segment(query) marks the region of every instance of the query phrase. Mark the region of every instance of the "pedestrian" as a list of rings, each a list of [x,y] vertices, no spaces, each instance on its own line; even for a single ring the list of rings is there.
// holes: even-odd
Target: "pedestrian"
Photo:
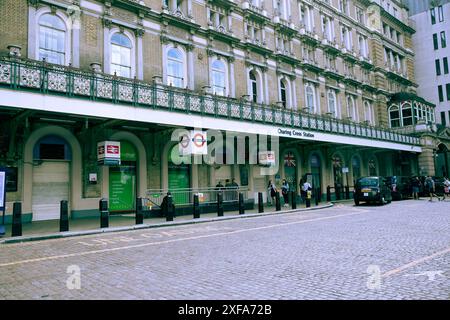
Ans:
[[[238,198],[239,186],[237,182],[236,183],[235,178],[233,178],[231,184],[232,194],[233,200],[237,200]]]
[[[284,201],[284,207],[288,207],[289,205],[289,185],[285,179],[283,179],[281,188],[282,194]]]
[[[275,204],[276,200],[276,195],[278,191],[275,184],[271,181],[269,182],[270,186],[269,188],[270,190],[270,195],[272,202],[272,204]]]
[[[220,180],[219,181],[215,188],[216,194],[216,198],[217,200],[217,196],[218,194],[223,192],[224,187]]]
[[[446,177],[445,176],[443,184],[444,186],[444,193],[442,198],[442,202],[443,200],[444,202],[446,197],[450,197],[450,180]]]
[[[413,198],[416,200],[420,200],[419,194],[421,183],[418,177],[414,177],[412,180],[412,188]]]
[[[304,184],[303,182],[302,190],[305,196],[305,199],[311,199],[311,193],[312,187],[310,183],[306,180],[305,180]]]
[[[427,176],[425,180],[425,185],[427,192],[428,194],[429,192],[430,200],[428,201],[432,202],[433,201],[433,197],[436,197],[439,201],[441,200],[435,193],[435,183],[431,176]]]
[[[169,210],[171,214],[172,213],[173,216],[175,216],[175,205],[172,197],[171,192],[168,192],[166,196],[163,199],[161,206],[162,215],[166,218],[169,214]],[[169,197],[171,199],[173,200],[172,201],[169,201]],[[172,204],[169,207],[169,202]]]
[[[273,180],[269,180],[267,187],[267,201],[269,206],[273,205],[272,204],[271,197],[272,181]]]

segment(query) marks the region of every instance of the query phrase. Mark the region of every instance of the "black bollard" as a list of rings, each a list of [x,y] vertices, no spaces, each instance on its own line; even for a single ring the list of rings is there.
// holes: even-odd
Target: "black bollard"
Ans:
[[[239,214],[245,214],[244,198],[243,193],[239,193],[238,197],[239,209]]]
[[[68,210],[68,201],[66,200],[62,200],[60,203],[60,232],[64,232],[69,231],[69,227]]]
[[[346,187],[345,185],[345,189],[346,199],[349,200],[350,198],[350,190],[348,184]]]
[[[281,211],[280,195],[279,192],[276,192],[276,211]]]
[[[293,191],[289,192],[291,193],[291,206],[293,210],[297,209],[297,196],[295,192]]]
[[[100,228],[108,228],[109,226],[109,219],[108,204],[108,200],[106,199],[101,199],[99,202],[100,220]]]
[[[16,201],[13,205],[13,209],[12,226],[12,237],[18,236],[22,236],[22,210],[21,203]]]
[[[264,211],[263,198],[263,194],[264,193],[260,192],[258,194],[258,213],[263,213]]]
[[[327,197],[326,195],[327,199],[327,202],[331,202],[331,187],[329,186],[327,186]]]
[[[141,198],[137,198],[136,201],[136,213],[135,220],[136,224],[143,224],[144,217],[143,206],[143,199]]]
[[[315,205],[317,206],[319,203],[321,199],[320,188],[317,188],[315,191]]]
[[[198,194],[194,194],[193,209],[193,218],[196,219],[200,218],[200,214],[199,201]]]
[[[163,212],[163,213],[166,217],[166,221],[172,221],[174,220],[175,210],[173,203],[173,198],[171,197],[167,197],[167,207],[163,209],[167,212]]]
[[[337,200],[341,200],[340,187],[335,187],[335,199]]]
[[[223,196],[222,192],[219,192],[217,195],[217,209],[218,215],[219,217],[224,216],[223,198]]]

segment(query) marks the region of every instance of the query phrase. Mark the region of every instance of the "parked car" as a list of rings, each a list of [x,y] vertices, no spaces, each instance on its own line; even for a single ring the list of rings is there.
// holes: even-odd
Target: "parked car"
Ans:
[[[387,182],[390,187],[392,195],[393,200],[399,200],[406,199],[412,196],[412,179],[411,177],[401,176],[388,176],[390,177],[386,177]]]
[[[392,202],[392,197],[391,190],[389,186],[388,182],[384,177],[376,176],[371,176],[369,177],[363,177],[358,179],[355,184],[354,201],[357,206],[362,202],[374,203],[378,203],[382,205]]]

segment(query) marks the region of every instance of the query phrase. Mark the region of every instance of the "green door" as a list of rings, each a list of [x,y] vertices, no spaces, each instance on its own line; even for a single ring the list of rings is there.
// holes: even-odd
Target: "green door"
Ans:
[[[172,194],[175,204],[186,204],[190,203],[189,194],[188,190],[183,191],[179,191],[179,189],[186,189],[190,188],[190,166],[186,164],[176,165],[172,163],[169,163],[168,172],[168,182],[169,190]]]
[[[109,208],[111,212],[130,212],[135,211],[136,187],[137,183],[136,180],[136,166],[137,156],[136,151],[133,145],[126,141],[121,141],[121,165],[110,167],[109,176]]]

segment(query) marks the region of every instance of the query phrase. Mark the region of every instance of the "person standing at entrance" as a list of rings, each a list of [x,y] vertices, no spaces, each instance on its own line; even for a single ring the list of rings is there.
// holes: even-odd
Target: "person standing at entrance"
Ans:
[[[421,183],[418,177],[414,177],[412,181],[412,187],[413,199],[418,200],[420,200],[419,195],[419,194]]]
[[[274,204],[275,206],[276,201],[276,197],[277,189],[275,185],[272,181],[269,181],[269,191],[273,206]]]
[[[289,205],[289,185],[285,179],[283,179],[281,188],[282,194],[284,201],[284,207],[288,207]]]
[[[431,202],[433,201],[433,197],[436,197],[440,202],[440,198],[435,194],[435,183],[431,176],[427,176],[425,180],[425,186],[428,193],[429,193],[430,199],[429,201]]]
[[[231,184],[232,194],[233,200],[237,200],[238,199],[239,187],[239,186],[235,180],[235,178],[233,178]]]

